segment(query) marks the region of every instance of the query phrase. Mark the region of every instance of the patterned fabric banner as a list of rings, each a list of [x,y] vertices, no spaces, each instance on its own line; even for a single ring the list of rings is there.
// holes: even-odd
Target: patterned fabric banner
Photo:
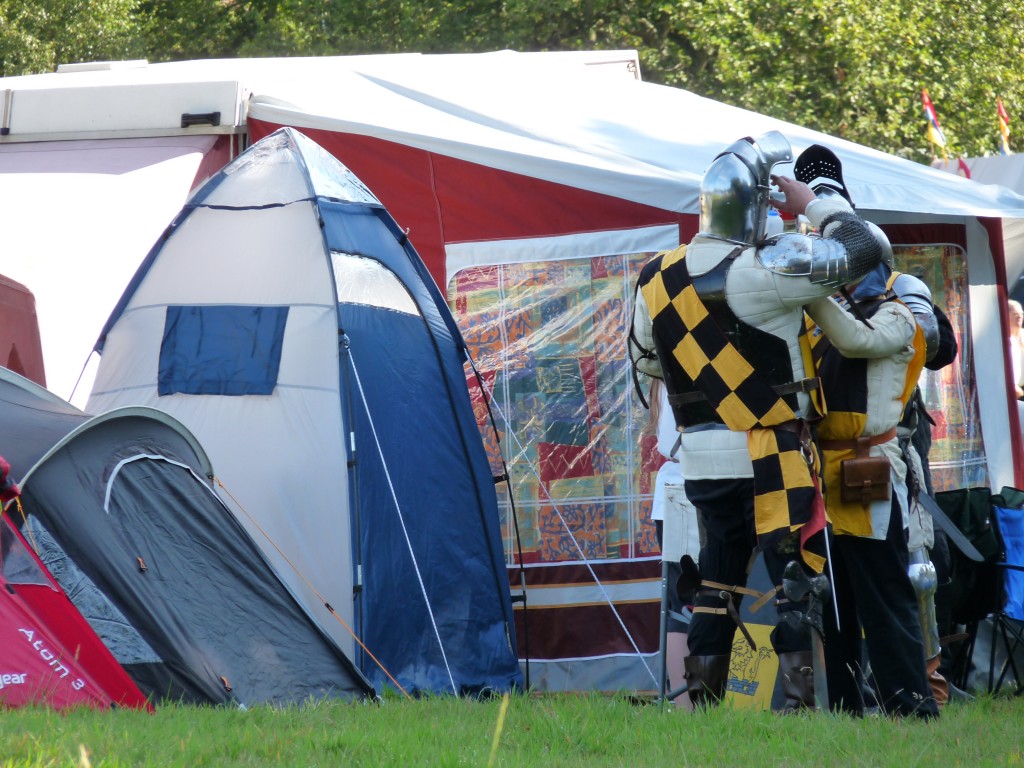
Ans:
[[[586,559],[651,558],[659,553],[650,516],[652,480],[662,462],[652,437],[640,437],[648,417],[634,393],[626,346],[631,309],[632,285],[650,253],[551,262],[512,264],[463,270],[449,284],[449,301],[476,364],[493,396],[501,448],[495,441],[480,390],[471,382],[475,408],[495,474],[501,474],[508,463],[525,562],[559,562]],[[502,484],[505,548],[510,564],[517,554],[515,531]]]

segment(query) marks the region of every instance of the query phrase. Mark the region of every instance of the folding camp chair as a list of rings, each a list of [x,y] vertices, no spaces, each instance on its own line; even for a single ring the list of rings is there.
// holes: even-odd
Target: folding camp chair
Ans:
[[[993,693],[998,692],[1004,683],[1012,681],[1016,687],[1015,695],[1024,695],[1024,495],[1019,491],[1004,488],[1001,496],[1006,500],[1009,490],[1020,496],[1011,502],[1022,506],[1002,506],[994,503],[993,510],[994,521],[1000,535],[1004,559],[996,564],[1002,572],[1006,601],[1002,610],[992,616],[992,640],[990,651],[988,690]],[[995,677],[997,643],[1004,653],[998,678]]]
[[[991,529],[984,532],[993,545],[982,548],[987,561],[976,565],[960,577],[965,615],[961,617],[965,626],[967,638],[955,656],[952,682],[960,688],[969,688],[972,670],[977,678],[978,667],[984,672],[984,686],[975,681],[973,687],[995,694],[1006,684],[1013,684],[1015,695],[1024,695],[1024,491],[1006,487],[999,495],[990,496],[990,513],[985,521]],[[970,489],[977,520],[981,489]],[[954,581],[958,575],[954,565]]]

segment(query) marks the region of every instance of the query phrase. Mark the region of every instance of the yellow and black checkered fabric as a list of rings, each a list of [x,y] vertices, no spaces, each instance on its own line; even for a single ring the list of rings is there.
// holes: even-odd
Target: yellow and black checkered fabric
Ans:
[[[867,420],[868,397],[867,382],[867,360],[863,358],[844,358],[809,317],[805,317],[814,362],[830,405],[830,410],[818,426],[818,437],[823,441],[852,439],[863,436]],[[835,534],[868,537],[874,534],[870,507],[856,503],[843,502],[839,492],[829,490],[839,488],[841,481],[841,463],[857,454],[854,449],[826,449],[822,451],[823,468],[822,475],[826,493],[826,507]],[[900,400],[904,407],[912,395],[923,367],[925,356],[925,344],[923,330],[918,325],[913,338],[914,355],[905,372]],[[860,304],[862,313],[869,319],[884,305],[884,300]]]
[[[765,427],[793,420],[797,417],[783,399],[762,379],[716,324],[694,288],[685,265],[685,245],[662,256],[662,267],[641,288],[656,329],[678,340],[673,350],[674,356],[688,376],[698,387],[727,426],[734,431],[746,431],[755,427]]]
[[[810,455],[805,455],[800,435],[791,431],[767,427],[748,430],[748,448],[753,464],[755,496],[755,528],[762,548],[770,545],[789,532],[800,531],[801,552],[804,562],[816,572],[822,572],[825,560],[825,547],[824,534],[826,518],[819,477],[821,465],[812,442],[808,447]]]
[[[797,416],[786,402],[743,356],[712,318],[691,282],[685,261],[685,245],[660,255],[660,268],[641,274],[641,290],[652,319],[655,335],[672,342],[668,345],[676,361],[698,388],[728,428],[748,433],[748,446],[754,467],[755,523],[761,547],[769,546],[786,534],[808,527],[800,537],[805,540],[824,528],[824,515],[817,515],[821,505],[816,458],[810,465],[801,448],[800,437],[789,430],[773,428],[796,421]],[[824,563],[824,540],[808,542],[803,554],[805,562],[819,573]],[[805,364],[809,363],[811,355],[805,353]]]

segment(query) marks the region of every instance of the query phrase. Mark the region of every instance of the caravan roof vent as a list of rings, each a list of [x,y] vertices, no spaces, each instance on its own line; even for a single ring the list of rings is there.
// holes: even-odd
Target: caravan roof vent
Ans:
[[[89,71],[105,71],[134,69],[148,67],[149,62],[145,59],[138,60],[84,62],[63,64],[59,64],[57,68],[58,73],[78,72]]]

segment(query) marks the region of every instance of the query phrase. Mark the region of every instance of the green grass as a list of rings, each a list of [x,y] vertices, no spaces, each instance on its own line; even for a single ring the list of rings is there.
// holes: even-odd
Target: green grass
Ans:
[[[981,698],[968,704],[949,704],[939,721],[923,722],[810,714],[789,716],[727,708],[692,715],[634,703],[627,697],[547,696],[512,698],[503,723],[493,766],[744,766],[900,766],[1024,766],[1024,698]],[[0,767],[92,766],[488,766],[502,702],[440,698],[411,701],[388,698],[380,705],[325,702],[285,709],[256,708],[249,710],[164,706],[153,715],[130,711],[98,712],[82,709],[59,714],[45,709],[0,710]]]

